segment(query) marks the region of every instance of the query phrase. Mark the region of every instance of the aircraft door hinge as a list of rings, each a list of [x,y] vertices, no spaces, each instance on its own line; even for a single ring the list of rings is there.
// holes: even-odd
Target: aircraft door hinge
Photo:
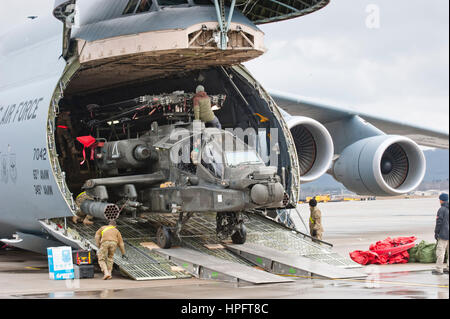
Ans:
[[[75,24],[76,6],[75,4],[71,4],[66,6],[64,14],[65,16],[65,21],[66,27],[70,29]]]
[[[219,25],[219,30],[218,34],[214,37],[219,49],[223,50],[227,49],[228,42],[228,38],[227,33],[229,32],[230,28],[236,0],[232,0],[232,2],[229,11],[228,18],[226,18],[225,9],[225,0],[214,0],[214,3],[216,10],[217,17]]]

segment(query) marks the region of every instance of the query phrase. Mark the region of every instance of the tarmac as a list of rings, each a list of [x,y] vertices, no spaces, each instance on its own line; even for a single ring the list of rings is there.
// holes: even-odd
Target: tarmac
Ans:
[[[49,279],[47,257],[33,253],[14,249],[1,249],[0,254],[0,299],[197,299],[382,299],[449,299],[449,275],[438,276],[430,274],[435,264],[420,264],[416,263],[385,265],[367,265],[361,270],[370,275],[364,279],[342,279],[334,280],[310,277],[296,277],[294,282],[264,285],[249,285],[203,280],[194,278],[147,281],[134,281],[122,276],[118,271],[114,272],[112,280],[102,281],[102,274],[97,270],[93,279],[55,281]],[[436,199],[403,199],[355,202],[319,203],[324,226],[324,240],[333,244],[334,251],[345,256],[355,250],[368,250],[370,244],[388,237],[417,236],[416,244],[423,240],[434,243],[434,232],[435,218],[440,202]],[[309,215],[308,207],[305,203],[301,208],[302,216],[306,221]],[[292,216],[299,230],[304,232],[304,227],[297,215]]]

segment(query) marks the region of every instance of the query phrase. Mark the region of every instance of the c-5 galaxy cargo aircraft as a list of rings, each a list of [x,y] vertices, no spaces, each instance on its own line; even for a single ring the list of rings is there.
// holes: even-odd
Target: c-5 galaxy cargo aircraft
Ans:
[[[294,18],[317,11],[327,5],[329,0],[56,0],[47,17],[37,17],[0,38],[0,238],[20,237],[7,242],[28,249],[52,245],[54,240],[43,229],[43,222],[56,218],[74,217],[80,210],[97,218],[114,219],[123,214],[134,216],[141,213],[178,213],[180,221],[174,229],[160,228],[158,239],[160,246],[169,247],[173,234],[177,235],[191,213],[206,211],[217,211],[217,233],[232,237],[234,243],[245,242],[245,231],[239,213],[248,210],[278,210],[296,207],[301,183],[315,180],[325,173],[331,174],[349,189],[360,194],[386,196],[407,193],[418,186],[425,173],[425,158],[417,144],[448,149],[448,134],[414,127],[314,103],[281,93],[269,94],[242,64],[265,53],[264,34],[256,25]],[[223,129],[207,128],[202,123],[196,133],[192,99],[197,85],[204,85]],[[214,140],[222,136],[229,136],[232,144],[224,146]],[[174,149],[187,162],[175,163],[171,157]],[[239,139],[236,129],[257,132]],[[174,137],[178,129],[188,133]],[[80,193],[85,200],[80,204],[77,200]],[[236,151],[236,145],[244,145],[243,149]]]

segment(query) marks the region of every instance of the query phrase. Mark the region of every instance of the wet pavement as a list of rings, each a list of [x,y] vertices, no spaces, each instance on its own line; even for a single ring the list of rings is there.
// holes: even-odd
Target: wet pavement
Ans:
[[[295,277],[296,281],[289,283],[262,285],[246,285],[194,279],[143,281],[132,281],[115,272],[112,280],[103,281],[101,273],[97,271],[93,279],[58,281],[49,280],[47,257],[19,250],[0,250],[0,299],[7,299],[131,299],[290,299],[449,299],[449,275],[438,276],[430,274],[434,264],[373,265],[367,266],[363,269],[369,276],[364,279],[343,279],[335,280],[307,277]],[[335,251],[344,255],[359,249],[367,250],[370,244],[387,237],[414,236],[418,237],[417,243],[423,240],[434,242],[433,234],[436,212],[440,204],[434,199],[410,199],[408,200],[381,200],[364,202],[334,203],[319,204],[322,211],[325,231],[324,240],[333,243]],[[306,219],[309,213],[306,205],[302,209],[302,216]],[[302,225],[298,218],[293,218],[301,231]]]

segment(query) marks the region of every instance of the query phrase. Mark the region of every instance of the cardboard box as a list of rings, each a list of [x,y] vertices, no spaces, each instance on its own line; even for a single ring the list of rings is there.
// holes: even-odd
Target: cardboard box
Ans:
[[[51,247],[47,248],[48,259],[49,267],[49,278],[53,280],[61,280],[74,279],[74,272],[72,258],[72,251],[71,247],[65,246],[59,247]]]

